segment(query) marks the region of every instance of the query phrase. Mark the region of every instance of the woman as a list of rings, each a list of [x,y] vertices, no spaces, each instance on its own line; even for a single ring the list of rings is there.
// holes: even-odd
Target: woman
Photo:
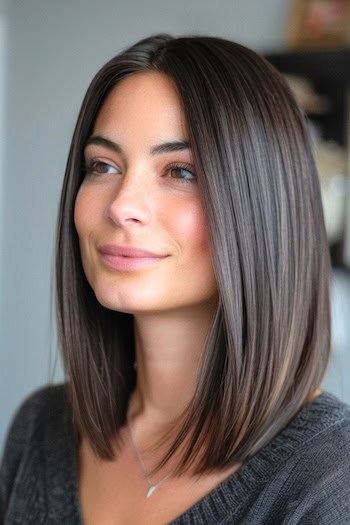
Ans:
[[[111,60],[97,74],[86,93],[71,145],[59,212],[57,251],[57,304],[59,332],[68,385],[47,388],[33,395],[19,411],[10,430],[1,473],[3,515],[6,523],[162,524],[167,523],[303,524],[350,523],[349,446],[350,415],[348,407],[319,388],[329,359],[330,335],[328,283],[329,259],[318,182],[304,118],[280,75],[262,58],[242,46],[217,38],[156,36],[143,40]]]

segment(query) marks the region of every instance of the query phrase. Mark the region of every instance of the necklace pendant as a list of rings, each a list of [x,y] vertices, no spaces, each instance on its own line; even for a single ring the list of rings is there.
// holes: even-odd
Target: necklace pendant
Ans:
[[[156,491],[157,487],[153,485],[148,489],[148,491],[146,497],[147,498],[148,498]]]

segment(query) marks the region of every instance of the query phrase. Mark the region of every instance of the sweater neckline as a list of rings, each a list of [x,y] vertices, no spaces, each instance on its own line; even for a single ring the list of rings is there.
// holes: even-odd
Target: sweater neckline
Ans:
[[[205,514],[208,518],[209,523],[223,523],[227,518],[227,509],[234,513],[238,512],[247,499],[265,483],[281,465],[294,455],[296,450],[314,438],[323,431],[339,420],[339,416],[346,406],[332,394],[323,391],[320,395],[307,404],[288,425],[265,446],[249,459],[236,471],[223,481],[219,485],[170,523],[174,525],[180,525],[185,518],[193,524],[197,516]],[[78,484],[78,459],[73,437],[74,435],[70,407],[64,413],[64,422],[60,438],[49,444],[51,452],[46,459],[48,487],[47,494],[49,509],[55,507],[60,499],[59,504],[67,507],[67,515],[74,515],[76,524],[83,525]],[[62,491],[62,476],[67,481]],[[57,457],[61,459],[57,465]]]

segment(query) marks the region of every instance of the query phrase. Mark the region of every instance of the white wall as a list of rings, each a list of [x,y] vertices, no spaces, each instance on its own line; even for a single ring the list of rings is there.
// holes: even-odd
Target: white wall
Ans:
[[[4,163],[5,141],[5,94],[6,72],[6,46],[7,42],[6,35],[7,30],[6,17],[5,0],[0,0],[0,248],[0,337],[3,332],[4,308],[5,302],[3,286],[4,282],[4,231],[4,180],[5,176]],[[6,367],[5,352],[0,339],[0,400],[3,399],[3,392],[1,387]],[[0,451],[1,449],[2,424],[1,413],[6,414],[7,407],[4,402],[0,401]]]
[[[6,20],[6,27],[0,26],[0,47],[6,30],[7,42],[5,78],[3,64],[5,56],[0,50],[0,139],[6,129],[3,146],[5,177],[0,176],[0,195],[2,210],[0,229],[2,224],[2,277],[0,352],[0,447],[10,417],[18,403],[33,389],[49,380],[49,356],[55,356],[55,341],[50,323],[50,288],[53,240],[58,200],[71,133],[83,94],[93,74],[108,59],[125,46],[142,37],[155,32],[168,32],[175,35],[188,34],[211,34],[236,40],[260,50],[279,48],[282,44],[288,0],[221,0],[217,3],[210,0],[148,0],[144,3],[137,0],[120,1],[112,0],[62,0],[55,2],[44,0],[8,0],[6,18],[1,18],[6,3],[2,0],[0,6],[0,20]],[[5,104],[1,96],[5,85]],[[55,379],[63,377],[59,371]]]

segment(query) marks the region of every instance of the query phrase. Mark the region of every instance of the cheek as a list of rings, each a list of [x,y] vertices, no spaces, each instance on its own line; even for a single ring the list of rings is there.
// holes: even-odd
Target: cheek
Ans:
[[[83,205],[82,200],[80,197],[80,191],[79,191],[76,198],[74,208],[74,224],[79,237],[80,238],[81,231],[81,227],[83,223],[82,219],[83,215]]]
[[[209,228],[201,203],[195,206],[193,204],[183,210],[182,214],[176,218],[176,234],[174,233],[179,244],[182,256],[182,263],[181,267],[182,281],[186,286],[187,290],[201,297],[212,298],[217,296],[218,291],[211,250]]]
[[[75,202],[74,211],[74,221],[75,227],[79,237],[80,242],[84,242],[84,237],[88,234],[94,222],[94,217],[96,216],[96,212],[95,207],[96,199],[93,199],[88,189],[82,186],[79,191],[76,198]]]
[[[89,240],[93,226],[93,211],[91,208],[91,201],[85,190],[81,189],[78,193],[76,199],[74,209],[74,224],[78,236],[79,242],[82,261],[85,273],[87,273],[86,263],[87,264],[89,248]]]
[[[209,231],[206,218],[200,201],[193,206],[193,202],[186,206],[169,215],[173,218],[172,223],[172,228],[174,236],[179,244],[182,252],[194,256],[201,254],[203,256],[209,255],[210,250],[209,245]]]

